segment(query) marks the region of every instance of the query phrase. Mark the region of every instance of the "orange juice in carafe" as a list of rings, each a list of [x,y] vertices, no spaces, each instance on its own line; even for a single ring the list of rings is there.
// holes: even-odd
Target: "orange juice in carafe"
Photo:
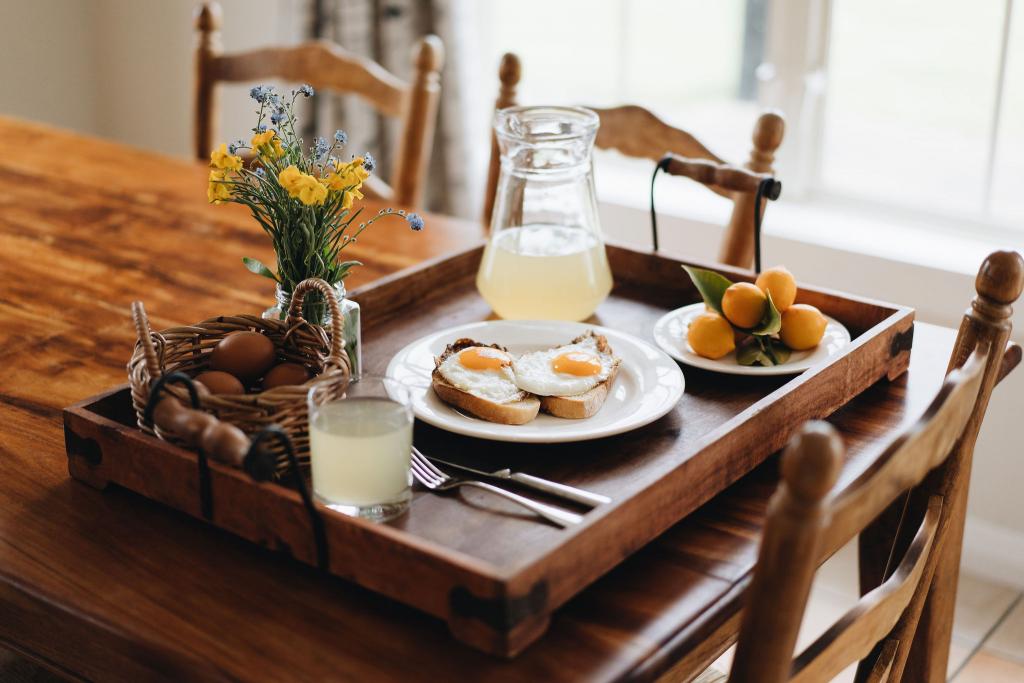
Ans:
[[[477,289],[499,317],[510,319],[541,319],[582,320],[590,316],[611,291],[612,279],[600,230],[594,187],[591,154],[599,117],[588,109],[568,107],[513,107],[496,112],[495,131],[501,153],[501,167],[491,223],[491,235],[477,275]]]
[[[497,315],[506,319],[536,319],[581,320],[589,316],[611,291],[612,281],[603,243],[587,229],[553,225],[534,224],[507,228],[496,234],[486,248],[477,279],[478,289]]]

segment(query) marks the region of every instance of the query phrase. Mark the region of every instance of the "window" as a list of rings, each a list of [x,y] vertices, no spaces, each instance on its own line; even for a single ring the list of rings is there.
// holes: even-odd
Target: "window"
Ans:
[[[1010,64],[1009,13],[1013,3],[1000,0],[969,2],[957,0],[837,0],[833,3],[820,172],[822,190],[886,202],[915,205],[972,217],[1010,218],[1014,212],[1024,212],[1021,196],[1002,191],[1014,174],[1019,185],[1024,179],[1019,159],[1024,150],[1021,128],[1022,112],[1018,109],[1016,122],[1010,109],[1020,106],[1021,90],[1024,64]],[[1017,62],[1024,53],[1017,47]]]
[[[490,0],[481,11],[481,62],[486,83],[497,84],[496,68],[503,51],[515,51],[523,61],[521,103],[642,104],[670,123],[688,129],[719,155],[739,163],[747,159],[750,131],[759,111],[769,106],[781,109],[787,117],[787,134],[776,164],[790,202],[904,211],[995,234],[1024,225],[1024,26],[1018,0],[751,0],[558,0]],[[607,152],[598,156],[598,183],[611,176],[632,196],[644,197],[652,165]]]

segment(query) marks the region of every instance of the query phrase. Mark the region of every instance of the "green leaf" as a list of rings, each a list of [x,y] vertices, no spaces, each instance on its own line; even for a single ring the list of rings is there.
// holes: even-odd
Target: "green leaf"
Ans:
[[[759,325],[751,330],[750,334],[756,336],[768,336],[778,334],[781,328],[781,316],[772,299],[770,292],[766,292],[767,304],[764,317]]]
[[[774,364],[772,360],[762,349],[758,343],[753,343],[744,346],[737,350],[737,363],[744,366],[752,366],[756,364],[764,366],[771,366]]]
[[[784,364],[789,359],[791,351],[780,342],[767,337],[754,337],[737,349],[737,363],[746,366],[759,365],[766,367]]]
[[[781,365],[787,362],[791,356],[791,350],[781,342],[770,338],[765,338],[767,352],[772,358],[775,365]]]
[[[705,304],[718,313],[724,315],[721,309],[721,301],[724,293],[733,283],[723,276],[715,272],[683,265],[682,268],[686,271],[694,285],[700,294]]]
[[[280,279],[266,266],[259,260],[248,257],[243,257],[242,259],[244,264],[248,270],[254,273],[268,278],[280,283]]]

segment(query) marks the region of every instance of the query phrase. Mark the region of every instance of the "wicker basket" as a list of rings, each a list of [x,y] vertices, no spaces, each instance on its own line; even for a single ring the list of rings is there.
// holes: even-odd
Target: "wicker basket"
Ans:
[[[134,302],[132,312],[138,339],[128,367],[133,404],[140,429],[172,442],[177,440],[144,422],[143,417],[151,383],[163,374],[178,371],[193,376],[208,369],[210,352],[228,334],[238,331],[257,331],[269,337],[276,347],[278,360],[304,364],[317,374],[303,385],[278,387],[258,393],[236,395],[200,393],[200,407],[252,436],[271,424],[281,426],[290,437],[301,463],[308,463],[309,453],[307,394],[311,387],[332,382],[339,398],[347,386],[351,370],[348,357],[344,350],[343,318],[332,288],[322,279],[307,279],[295,287],[287,317],[284,321],[268,319],[253,315],[220,316],[189,326],[175,327],[152,333],[141,302]],[[301,317],[303,297],[312,290],[318,290],[329,304],[332,318],[330,335],[321,327],[310,324]],[[284,449],[277,451],[277,475],[282,475],[289,469]],[[187,404],[188,394],[183,386],[168,386],[168,390]]]

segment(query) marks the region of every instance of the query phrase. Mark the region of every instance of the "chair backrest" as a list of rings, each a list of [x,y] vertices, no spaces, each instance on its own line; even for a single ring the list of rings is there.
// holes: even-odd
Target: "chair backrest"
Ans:
[[[969,458],[995,382],[1020,360],[1020,348],[1008,343],[1010,304],[1018,298],[1024,285],[1024,260],[1015,252],[995,252],[987,258],[978,275],[977,296],[961,330],[946,381],[923,415],[878,453],[864,470],[841,487],[834,487],[843,462],[843,448],[837,433],[825,422],[808,423],[787,448],[782,459],[782,482],[772,499],[729,682],[829,681],[849,665],[860,661],[859,681],[900,681],[936,573],[954,543],[958,559],[960,539],[953,533],[963,514],[955,500],[955,487],[967,477],[963,457]],[[794,659],[793,652],[815,569],[819,562],[870,525],[890,504],[910,492],[899,535],[906,542],[894,544],[883,582],[863,596],[853,608]],[[920,501],[919,514],[910,515],[911,500]]]
[[[691,159],[703,159],[721,165],[728,165],[686,131],[672,127],[644,108],[633,104],[612,108],[592,108],[601,118],[595,144],[600,149],[614,149],[628,156],[643,158],[658,162],[667,152]],[[733,201],[733,209],[721,246],[719,260],[726,264],[746,268],[751,266],[754,256],[754,192],[733,190],[705,183],[713,191]],[[757,173],[771,173],[775,153],[782,141],[784,133],[784,119],[779,112],[770,111],[762,114],[756,122],[752,138],[753,146],[746,168]],[[498,71],[500,87],[495,109],[517,105],[517,88],[522,72],[520,60],[514,53],[505,53]],[[484,200],[483,221],[486,230],[490,223],[494,204],[500,166],[500,157],[496,140],[492,131],[491,155]]]
[[[418,41],[412,52],[414,75],[411,82],[404,81],[374,62],[349,52],[329,41],[312,41],[289,47],[274,47],[224,55],[220,36],[221,10],[217,2],[203,2],[197,11],[195,25],[198,35],[196,54],[195,128],[194,135],[196,158],[207,159],[216,136],[215,127],[217,116],[216,83],[221,82],[249,82],[277,78],[292,82],[306,82],[318,89],[357,94],[384,116],[399,118],[401,122],[401,137],[396,151],[390,187],[381,182],[369,183],[367,190],[407,208],[417,208],[422,199],[427,166],[431,150],[440,89],[440,74],[445,53],[438,36],[428,35]]]

